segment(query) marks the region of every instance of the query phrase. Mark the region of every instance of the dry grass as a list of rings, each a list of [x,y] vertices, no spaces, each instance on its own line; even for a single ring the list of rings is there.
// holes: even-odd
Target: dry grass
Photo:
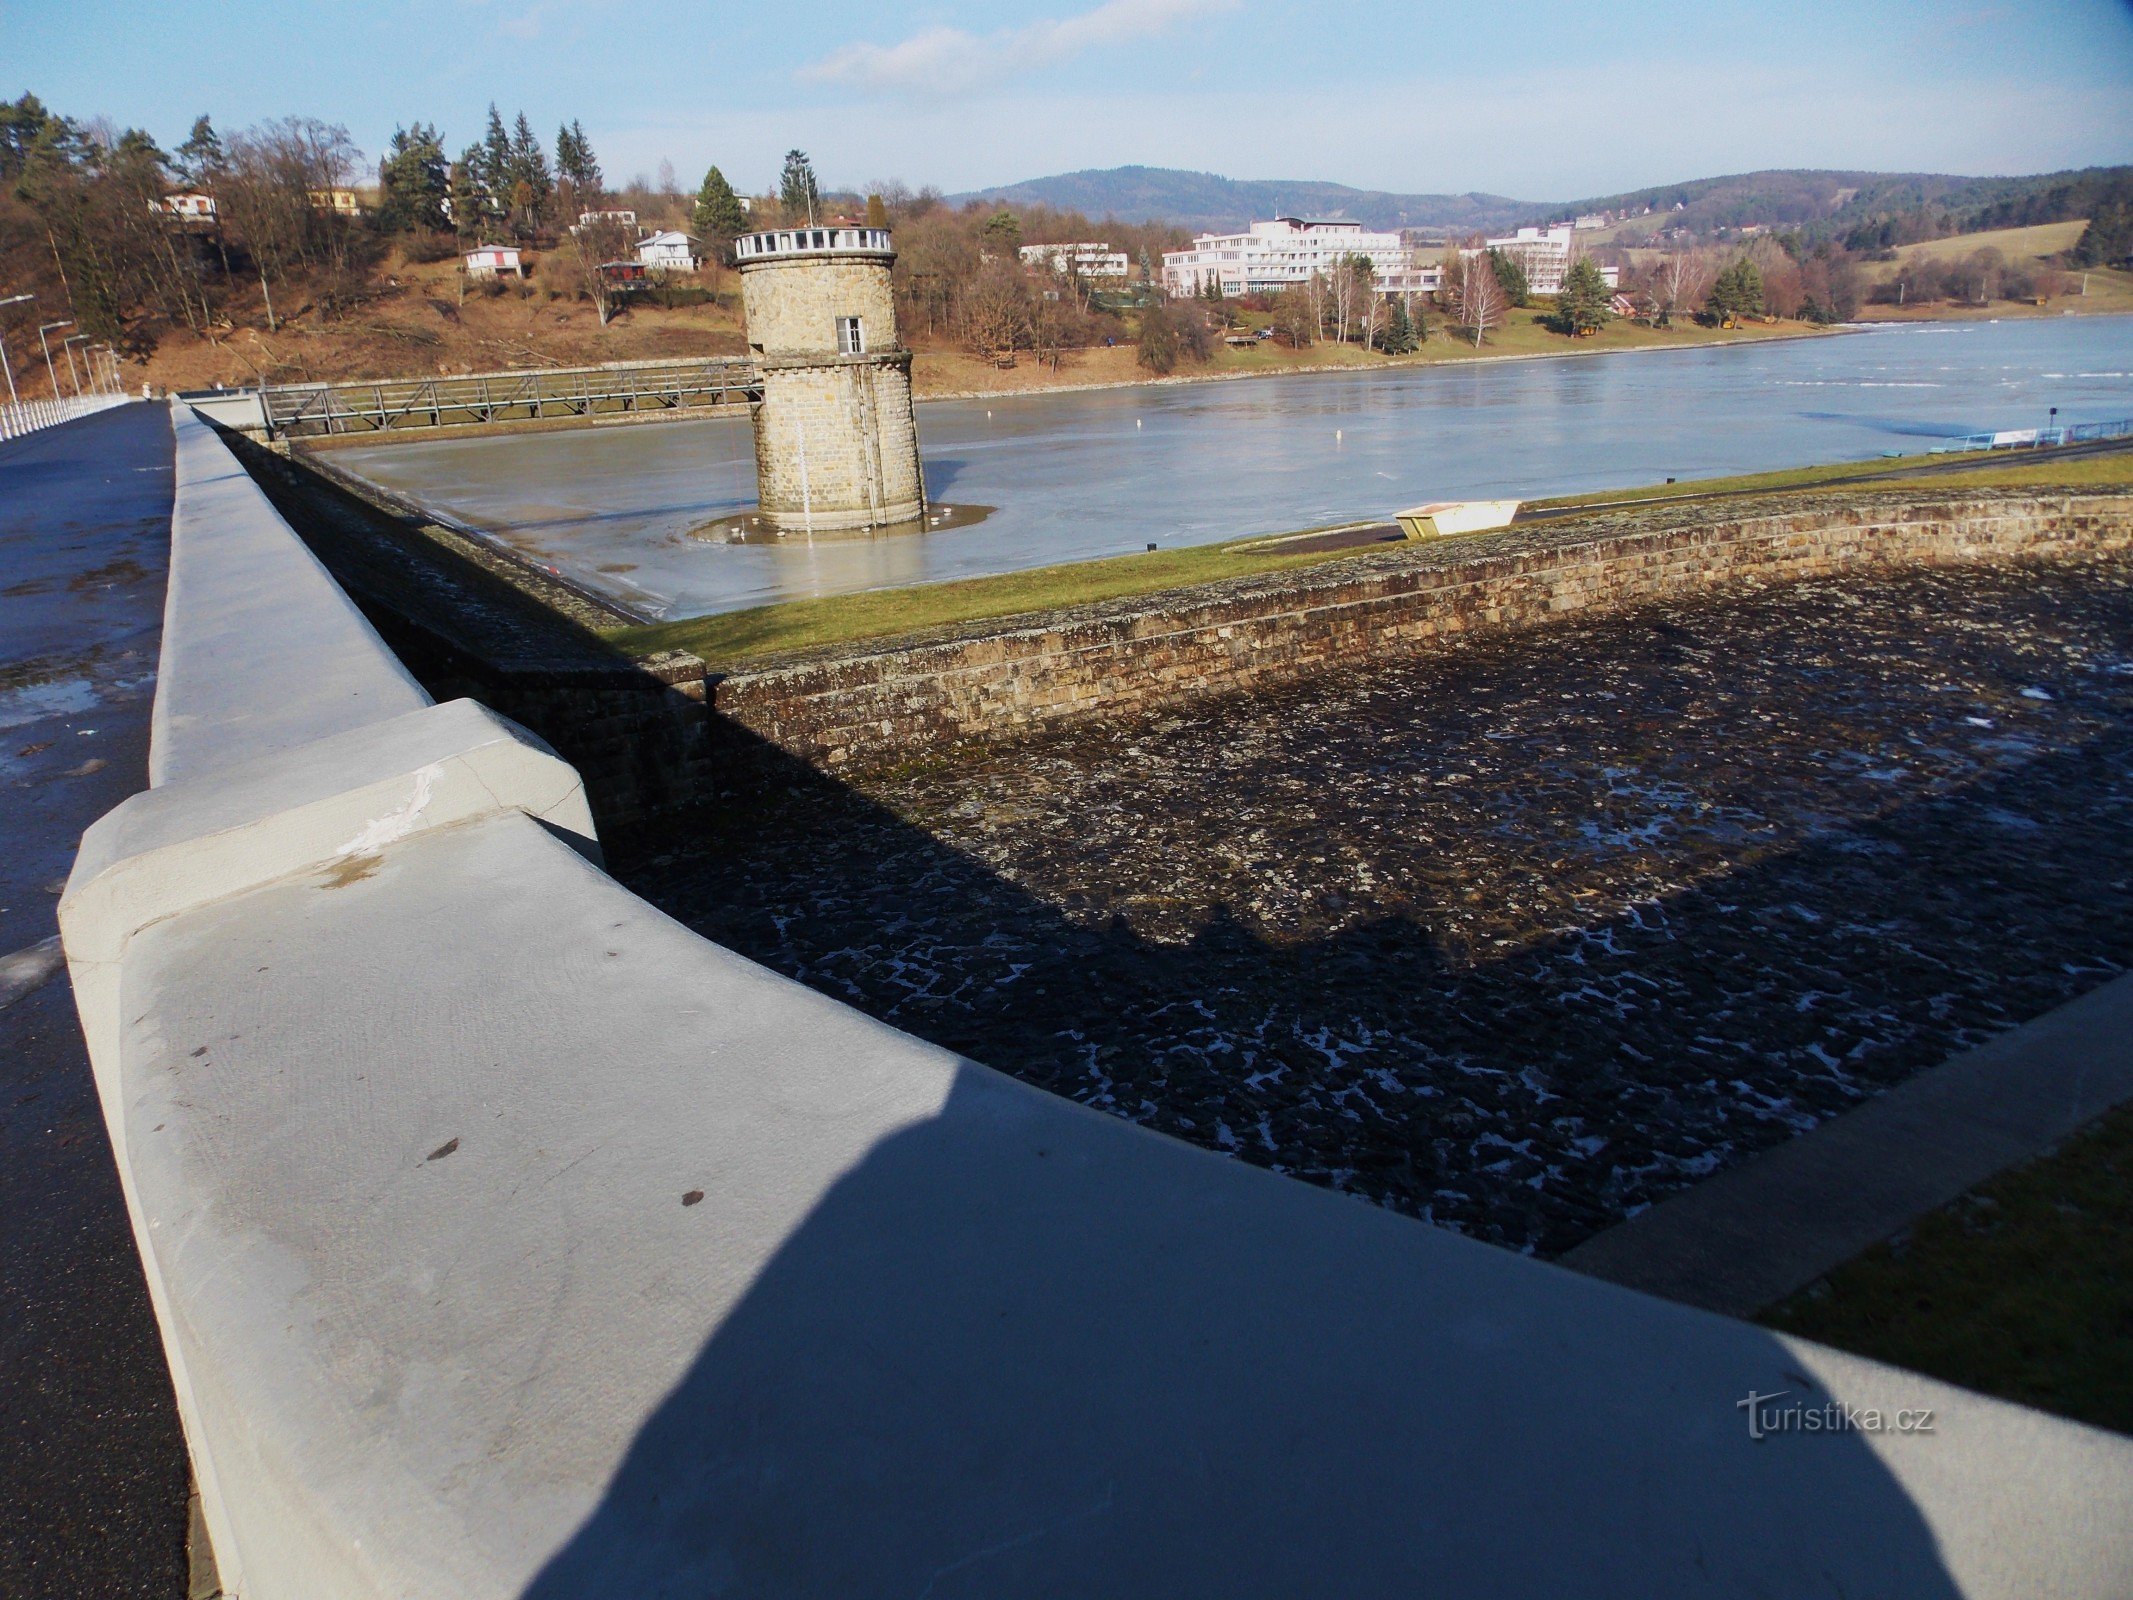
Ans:
[[[1899,262],[1925,258],[1941,260],[1959,259],[1984,248],[1996,248],[2011,262],[2035,261],[2068,250],[2077,242],[2087,223],[2082,219],[1962,234],[1900,246],[1896,251]]]

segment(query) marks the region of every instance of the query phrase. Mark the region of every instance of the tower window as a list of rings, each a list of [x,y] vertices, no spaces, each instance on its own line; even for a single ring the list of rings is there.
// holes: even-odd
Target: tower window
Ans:
[[[838,354],[855,355],[865,352],[861,318],[854,316],[836,318]]]

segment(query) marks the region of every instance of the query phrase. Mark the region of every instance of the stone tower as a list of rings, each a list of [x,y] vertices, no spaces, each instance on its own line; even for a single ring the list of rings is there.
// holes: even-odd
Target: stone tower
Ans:
[[[763,393],[754,424],[760,515],[779,532],[813,532],[874,527],[917,520],[926,504],[911,395],[911,355],[899,344],[891,287],[892,246],[889,231],[860,225],[786,228],[743,236],[735,242],[749,346],[760,367]]]

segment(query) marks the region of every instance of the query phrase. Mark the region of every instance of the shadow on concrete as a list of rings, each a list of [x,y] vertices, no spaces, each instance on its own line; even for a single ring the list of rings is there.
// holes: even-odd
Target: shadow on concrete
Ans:
[[[1458,1246],[1440,1276],[1373,1268],[1383,1226],[1410,1226],[1312,1198],[1308,1219],[1226,1211],[1224,1197],[1260,1180],[1136,1142],[1115,1162],[1015,1162],[996,1078],[966,1068],[938,1117],[886,1139],[830,1189],[782,1247],[632,1444],[597,1510],[526,1592],[530,1600],[564,1595],[1955,1594],[1957,1585],[1913,1500],[1859,1435],[1750,1442],[1736,1402],[1751,1387],[1821,1397],[1782,1346],[1760,1330],[1693,1316],[1657,1322],[1636,1297],[1523,1303],[1562,1280],[1486,1248]],[[1863,890],[1909,897],[1903,937],[1828,951],[1830,968],[1856,967],[1898,1009],[1944,1003],[1949,967],[2045,950],[2070,919],[2080,936],[2129,956],[2126,884],[2093,852],[2093,829],[2069,831],[2054,867],[1981,871],[2016,819],[2049,837],[2070,797],[2133,765],[2133,729],[1898,807],[1672,898],[1664,924],[1626,911],[1599,929],[1651,981],[1651,1003],[1633,1016],[1579,1012],[1560,980],[1553,941],[1477,964],[1455,962],[1415,922],[1394,918],[1281,945],[1218,908],[1182,946],[1142,940],[1120,922],[1087,924],[808,766],[727,728],[728,804],[622,845],[619,871],[721,941],[967,1055],[1084,1096],[1044,1041],[1065,1025],[1126,1050],[1153,1010],[1248,987],[1320,1021],[1436,988],[1430,1018],[1459,1027],[1469,1077],[1514,1084],[1541,1054],[1572,1063],[1611,1140],[1660,1138],[1645,1114],[1708,1087],[1710,1064],[1666,1054],[1664,1042],[1724,1024],[1750,1035],[1791,1008],[1757,936],[1758,919],[1817,885],[1839,902]],[[1414,1210],[1458,1175],[1446,1164],[1484,1119],[1523,1117],[1530,1132],[1549,1115],[1507,1089],[1502,1098],[1435,1096],[1373,1156],[1380,1200]],[[935,992],[870,984],[865,969],[901,959],[891,943],[924,917],[948,925],[936,936],[974,963],[1011,928],[1018,950],[1050,947],[1050,961],[1006,986],[982,972],[945,970]],[[775,896],[740,910],[713,901],[751,873],[804,861],[814,902],[842,907],[835,933],[794,938],[812,910]],[[2055,1004],[2072,979],[2046,956],[1997,984],[1970,1024],[1985,1029]],[[1934,1034],[1886,1050],[1856,1076],[1871,1089],[1943,1053]],[[1795,1106],[1819,1115],[1845,1108],[1860,1087],[1795,1084]],[[1723,1161],[1788,1135],[1783,1118],[1744,1122]],[[1690,981],[1714,971],[1761,975],[1761,992]],[[1939,1000],[1907,992],[1908,976],[1936,974]],[[1548,1219],[1588,1225],[1601,1197]]]
[[[1577,1282],[1494,1251],[1458,1244],[1430,1275],[1380,1231],[1418,1227],[1299,1192],[1295,1209],[1235,1204],[1238,1190],[1266,1177],[1128,1137],[1108,1157],[1029,1161],[997,1078],[966,1068],[937,1118],[887,1138],[822,1197],[641,1429],[595,1511],[524,1592],[529,1600],[703,1596],[1117,1596],[1857,1594],[1954,1597],[1934,1536],[1903,1489],[1857,1435],[1750,1440],[1736,1403],[1747,1388],[1825,1399],[1767,1334],[1688,1313],[1661,1327],[1634,1298],[1592,1284],[1545,1303],[1533,1291]]]

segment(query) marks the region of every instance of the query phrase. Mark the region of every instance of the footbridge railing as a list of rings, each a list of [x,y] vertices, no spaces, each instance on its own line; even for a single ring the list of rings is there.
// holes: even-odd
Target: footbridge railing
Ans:
[[[890,1028],[697,937],[606,877],[576,774],[529,734],[470,701],[433,704],[208,430],[179,406],[176,515],[150,787],[90,830],[61,908],[66,953],[226,1592],[257,1600],[657,1595],[1136,1597],[1154,1595],[2103,1595],[2133,1587],[2133,1442],[1570,1273],[1175,1141],[1049,1095]]]
[[[276,438],[372,433],[460,425],[626,415],[748,403],[760,397],[760,380],[754,364],[745,358],[717,357],[672,361],[628,362],[588,367],[506,371],[434,377],[266,386],[258,390],[183,396],[226,425]]]
[[[2106,441],[2133,437],[2133,418],[2114,421],[1998,431],[1961,436],[1933,447],[1928,453],[1960,453],[2001,449],[2052,448],[2075,444]]]
[[[11,439],[129,403],[134,397],[127,395],[97,394],[92,395],[0,404],[0,441]]]

